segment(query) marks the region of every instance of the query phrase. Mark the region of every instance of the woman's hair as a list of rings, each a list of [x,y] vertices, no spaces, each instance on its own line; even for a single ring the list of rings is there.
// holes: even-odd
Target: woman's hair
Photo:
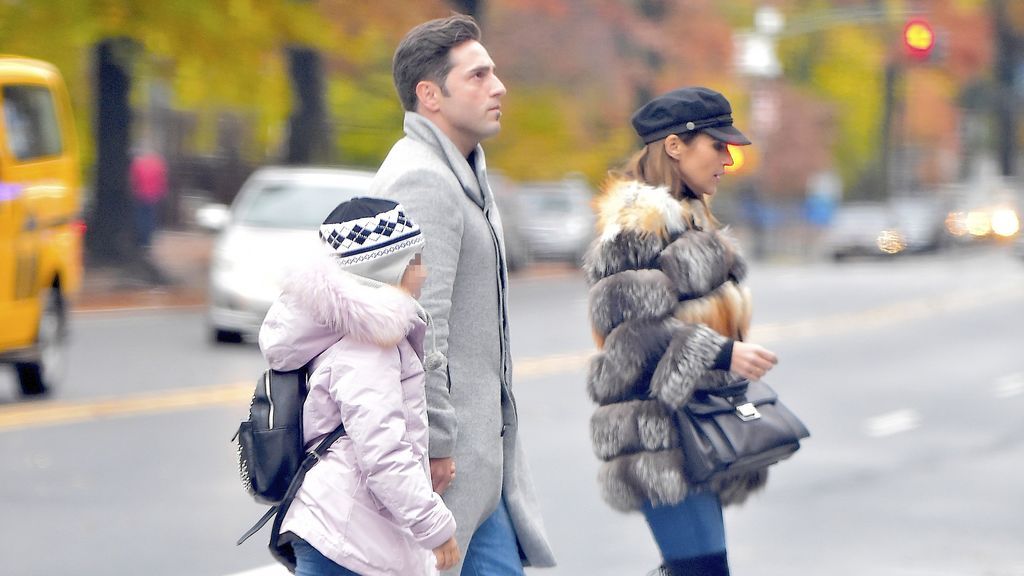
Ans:
[[[480,40],[482,34],[473,17],[457,14],[450,17],[428,21],[410,30],[397,47],[393,61],[393,80],[404,109],[408,111],[415,111],[417,103],[416,87],[419,82],[425,80],[432,81],[438,84],[443,94],[448,95],[445,83],[452,66],[449,56],[451,49],[469,40]]]
[[[693,191],[684,181],[676,159],[670,157],[665,149],[664,138],[648,144],[629,159],[620,174],[627,178],[637,180],[652,186],[663,186],[668,188],[670,194],[679,200],[692,199],[700,201],[704,208],[705,214],[710,221],[717,223],[712,214],[706,198]],[[677,135],[685,145],[690,145],[701,131],[696,131]]]

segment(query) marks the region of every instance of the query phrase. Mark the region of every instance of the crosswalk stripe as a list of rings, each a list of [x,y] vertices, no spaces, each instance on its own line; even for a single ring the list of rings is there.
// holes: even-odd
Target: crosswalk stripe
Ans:
[[[865,423],[864,428],[868,435],[874,437],[884,437],[912,430],[920,426],[922,419],[921,415],[912,409],[903,409],[884,414],[868,419]]]

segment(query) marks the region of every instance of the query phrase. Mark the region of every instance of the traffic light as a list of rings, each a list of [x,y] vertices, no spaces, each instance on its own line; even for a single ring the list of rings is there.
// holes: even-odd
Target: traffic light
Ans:
[[[915,18],[907,21],[904,27],[903,34],[903,45],[908,55],[913,59],[921,61],[930,59],[935,46],[935,33],[931,26],[926,20],[919,18]]]

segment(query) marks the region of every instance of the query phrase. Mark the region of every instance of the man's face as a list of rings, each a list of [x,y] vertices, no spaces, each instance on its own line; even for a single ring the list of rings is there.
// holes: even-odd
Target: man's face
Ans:
[[[501,98],[507,91],[495,73],[495,66],[485,48],[478,41],[467,41],[453,48],[448,55],[453,66],[446,79],[440,102],[440,122],[444,131],[463,152],[467,153],[484,139],[500,132]]]

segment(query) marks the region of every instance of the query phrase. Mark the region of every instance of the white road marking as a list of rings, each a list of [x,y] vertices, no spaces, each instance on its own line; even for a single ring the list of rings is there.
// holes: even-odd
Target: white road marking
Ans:
[[[995,381],[994,390],[994,394],[996,398],[1008,398],[1024,394],[1024,373],[1014,373],[999,378]]]
[[[284,566],[276,563],[254,569],[235,573],[225,576],[290,576],[290,574]]]
[[[883,437],[909,431],[919,427],[922,419],[921,415],[915,411],[910,409],[903,409],[880,415],[866,420],[864,427],[865,431],[869,436],[876,437]]]

